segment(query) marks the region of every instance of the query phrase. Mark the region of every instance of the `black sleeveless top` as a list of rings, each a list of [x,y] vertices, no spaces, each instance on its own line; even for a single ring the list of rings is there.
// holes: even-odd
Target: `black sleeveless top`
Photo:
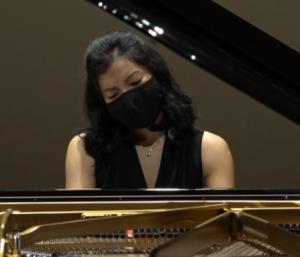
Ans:
[[[203,187],[201,149],[201,144],[203,135],[203,131],[198,129],[194,129],[183,133],[177,138],[173,138],[171,133],[167,132],[162,154],[160,166],[155,187],[158,188],[199,188]],[[109,165],[102,165],[96,161],[95,165],[96,187],[106,189],[130,189],[147,188],[146,182],[137,153],[133,144],[122,144],[113,152],[109,158]]]

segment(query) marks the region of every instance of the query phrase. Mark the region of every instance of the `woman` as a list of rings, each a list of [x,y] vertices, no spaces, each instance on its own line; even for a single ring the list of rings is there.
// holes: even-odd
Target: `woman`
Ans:
[[[171,75],[165,62],[159,54],[136,35],[129,32],[120,32],[116,31],[105,35],[93,41],[88,48],[85,59],[86,79],[85,103],[90,124],[89,128],[72,138],[68,147],[66,159],[66,188],[72,189],[89,188],[151,188],[155,187],[182,188],[230,188],[234,186],[234,168],[232,156],[226,141],[216,134],[194,128],[195,117],[191,104],[191,99],[181,91]]]

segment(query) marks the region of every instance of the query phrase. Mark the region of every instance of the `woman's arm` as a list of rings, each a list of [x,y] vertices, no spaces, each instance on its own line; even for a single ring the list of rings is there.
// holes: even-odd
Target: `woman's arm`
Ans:
[[[219,189],[234,188],[234,165],[233,158],[228,145],[225,140],[221,137],[215,134],[205,131],[203,136],[202,143],[202,158],[203,172],[205,184],[206,187],[215,189]]]
[[[73,137],[68,146],[66,157],[65,168],[65,187],[68,189],[78,189],[95,188],[95,170],[94,165],[95,163],[93,158],[86,153],[84,146],[84,142],[82,138],[78,135]]]

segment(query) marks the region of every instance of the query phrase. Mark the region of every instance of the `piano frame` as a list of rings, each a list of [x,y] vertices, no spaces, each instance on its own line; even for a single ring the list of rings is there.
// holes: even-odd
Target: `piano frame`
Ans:
[[[191,230],[161,246],[157,247],[151,252],[150,256],[161,257],[173,256],[178,257],[190,256],[214,243],[227,238],[235,238],[242,234],[273,246],[287,253],[291,256],[300,256],[300,237],[281,227],[277,224],[300,224],[300,190],[207,190],[203,189],[187,190],[149,190],[145,190],[109,191],[95,190],[78,190],[34,191],[8,191],[0,193],[1,229],[1,241],[0,256],[20,256],[18,249],[22,249],[36,242],[69,236],[82,236],[87,233],[106,232],[112,229],[119,230],[142,227],[144,228],[179,225],[190,226]]]

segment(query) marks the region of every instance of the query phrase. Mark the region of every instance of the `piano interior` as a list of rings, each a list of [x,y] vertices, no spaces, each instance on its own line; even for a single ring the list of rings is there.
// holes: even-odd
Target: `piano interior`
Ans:
[[[87,201],[38,200],[34,199],[1,202],[1,256],[26,256],[30,257],[47,256],[163,256],[167,257],[194,256],[300,256],[299,232],[300,228],[300,211],[298,207],[300,202],[296,200],[255,200],[243,199],[233,200],[224,198],[219,200],[203,199],[203,195],[198,197],[186,197],[182,199],[166,199],[162,196],[155,199],[141,198],[137,200],[125,199],[118,200],[94,199]]]

